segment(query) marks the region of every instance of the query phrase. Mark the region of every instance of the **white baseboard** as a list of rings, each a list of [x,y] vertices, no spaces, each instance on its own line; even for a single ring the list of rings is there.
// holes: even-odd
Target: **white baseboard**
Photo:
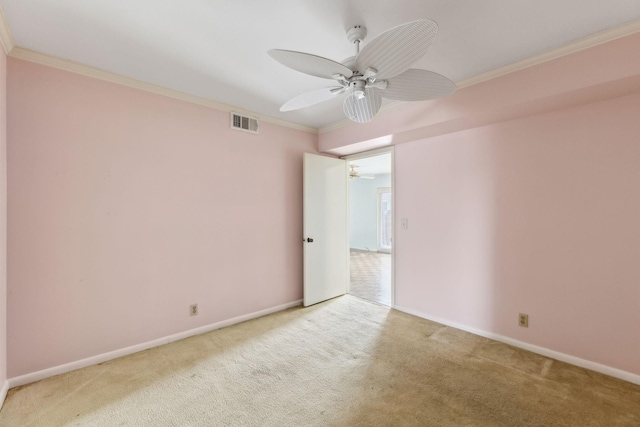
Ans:
[[[635,384],[640,385],[640,375],[597,363],[543,347],[538,346],[517,340],[501,335],[481,330],[454,322],[435,316],[431,316],[415,310],[394,305],[394,309],[428,320],[458,329],[480,336],[494,340],[560,361],[607,375]]]
[[[6,379],[3,385],[1,390],[0,388],[0,409],[1,409],[4,403],[7,393],[9,389],[9,381],[7,380]]]
[[[302,300],[295,301],[218,322],[182,332],[161,338],[98,355],[76,361],[11,378],[6,381],[4,390],[5,394],[8,389],[39,381],[50,377],[97,364],[159,346],[179,340],[243,322],[290,308],[302,305]]]

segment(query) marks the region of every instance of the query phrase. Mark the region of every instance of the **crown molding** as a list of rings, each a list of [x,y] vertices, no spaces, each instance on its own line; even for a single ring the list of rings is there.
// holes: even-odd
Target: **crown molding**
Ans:
[[[233,112],[258,118],[262,121],[304,132],[317,134],[319,129],[290,122],[244,109],[239,107],[221,103],[157,85],[130,78],[114,73],[68,60],[45,54],[16,46],[10,51],[10,57],[54,68],[112,83],[171,98],[211,108],[227,112]]]
[[[468,87],[537,65],[575,53],[621,38],[635,34],[640,32],[640,20],[635,20],[623,25],[599,32],[585,37],[544,53],[488,71],[466,79],[455,82],[458,89]],[[325,127],[319,129],[320,134],[337,130],[354,124],[351,120],[345,119]],[[378,114],[384,114],[397,109],[404,105],[409,104],[409,102],[396,101],[390,104],[391,108],[387,108],[383,107]]]
[[[3,10],[0,5],[0,43],[4,51],[7,55],[13,50],[15,46],[15,42],[7,22],[6,17]]]
[[[3,11],[0,5],[0,42],[6,54],[12,57],[98,79],[152,93],[228,112],[236,112],[253,116],[263,121],[305,132],[317,134],[321,134],[333,131],[353,125],[352,121],[345,119],[319,129],[290,122],[214,101],[171,89],[119,75],[114,73],[16,46]],[[640,32],[640,20],[635,20],[623,25],[591,35],[544,53],[455,82],[458,89],[471,86],[587,49],[624,37]],[[405,106],[409,102],[399,101],[393,101],[382,107],[378,114],[386,114]]]
[[[608,42],[640,32],[640,20],[635,20],[623,25],[599,32],[574,41],[560,47],[526,59],[473,76],[455,83],[459,89],[467,87],[537,65],[594,47]]]

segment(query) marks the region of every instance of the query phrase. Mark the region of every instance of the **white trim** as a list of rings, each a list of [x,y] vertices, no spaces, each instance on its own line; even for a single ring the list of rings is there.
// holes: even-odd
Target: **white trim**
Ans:
[[[391,145],[387,146],[362,152],[341,156],[338,158],[348,161],[352,161],[370,157],[374,157],[380,155],[390,153],[393,155],[394,147]],[[393,171],[393,164],[392,169]]]
[[[390,147],[389,151],[391,156],[390,163],[391,161],[391,182],[392,204],[392,212],[391,216],[392,224],[392,236],[391,259],[391,307],[394,308],[396,300],[396,282],[395,278],[396,270],[396,264],[397,232],[398,230],[396,224],[396,201],[397,199],[396,194],[395,175],[396,171],[395,162],[395,147]]]
[[[4,14],[0,6],[0,43],[9,56],[118,84],[188,102],[228,112],[235,111],[259,117],[263,121],[314,134],[320,134],[340,129],[355,124],[351,121],[346,119],[318,129],[259,114],[228,105],[130,78],[67,60],[26,49],[16,46]],[[571,54],[640,32],[640,19],[583,38],[550,51],[456,82],[458,89],[470,86]],[[378,114],[385,114],[404,106],[408,102],[396,101],[386,102]]]
[[[488,71],[466,79],[455,82],[458,89],[460,89],[493,79],[518,71],[575,53],[640,32],[640,19],[601,32],[590,35],[567,44],[555,49]],[[319,134],[321,134],[340,129],[355,124],[351,121],[346,119],[319,129]],[[409,103],[410,102],[395,101],[383,106],[378,114],[385,114]]]
[[[629,23],[600,32],[593,34],[557,48],[543,53],[475,76],[455,83],[459,89],[470,86],[508,74],[556,59],[575,53],[627,36],[640,32],[640,20],[636,20]]]
[[[390,254],[392,250],[393,244],[393,229],[392,232],[392,243],[389,249],[382,249],[380,241],[381,241],[381,220],[380,215],[382,194],[388,193],[392,194],[392,190],[391,187],[377,187],[377,208],[376,215],[377,213],[376,226],[376,239],[377,251],[382,253],[386,253]],[[392,198],[392,204],[393,202],[393,196]],[[393,222],[390,223],[393,225]],[[390,209],[393,210],[393,208]],[[393,214],[392,217],[393,220]]]
[[[1,390],[0,388],[0,409],[1,409],[3,405],[6,398],[7,393],[9,389],[9,381],[7,380],[6,379],[3,385]]]
[[[303,300],[297,300],[292,302],[265,309],[218,322],[139,344],[61,365],[34,372],[8,379],[8,388],[13,388],[45,379],[50,377],[97,364],[163,345],[176,341],[253,319],[301,305]]]
[[[344,212],[346,224],[346,237],[345,241],[346,251],[346,294],[350,294],[351,282],[351,253],[350,249],[351,243],[351,226],[350,203],[350,190],[351,192],[349,169],[349,162],[343,159],[340,159],[344,161],[345,176],[345,183],[346,189],[345,194],[346,198],[345,203],[345,212]]]
[[[529,351],[550,358],[614,377],[631,383],[640,385],[640,375],[625,371],[595,362],[587,360],[546,348],[524,342],[498,334],[478,329],[454,322],[448,320],[440,317],[427,315],[419,311],[399,306],[392,307],[399,311],[474,334]]]
[[[13,38],[12,34],[2,7],[0,5],[0,43],[4,51],[7,55],[13,50],[15,46],[15,42]]]
[[[112,83],[179,100],[227,112],[234,112],[244,115],[258,118],[262,121],[314,134],[319,133],[316,128],[298,124],[250,111],[237,107],[192,95],[186,93],[127,77],[114,73],[75,62],[20,47],[14,47],[9,56],[15,58],[85,76]]]

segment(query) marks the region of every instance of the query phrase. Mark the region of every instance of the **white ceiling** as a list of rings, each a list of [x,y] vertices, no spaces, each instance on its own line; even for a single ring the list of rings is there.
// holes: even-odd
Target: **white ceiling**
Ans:
[[[421,18],[430,18],[439,24],[439,36],[423,59],[413,67],[439,72],[456,82],[544,52],[592,34],[640,19],[640,0],[270,0],[181,0],[0,0],[17,46],[77,62],[136,79],[288,121],[317,128],[321,128],[344,119],[340,98],[295,112],[280,113],[279,108],[285,101],[303,92],[330,86],[330,81],[302,74],[287,68],[270,58],[266,52],[273,48],[303,51],[340,61],[354,54],[354,47],[347,42],[344,29],[358,24],[367,26],[369,35],[365,42],[391,27]]]
[[[391,154],[387,153],[378,155],[349,161],[349,165],[357,165],[357,172],[361,175],[374,175],[391,173]]]

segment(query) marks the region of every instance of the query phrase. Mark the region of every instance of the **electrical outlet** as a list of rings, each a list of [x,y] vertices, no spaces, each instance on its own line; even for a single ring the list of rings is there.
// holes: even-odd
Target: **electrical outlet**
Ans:
[[[528,314],[519,313],[519,320],[518,322],[519,326],[526,327],[528,327]]]
[[[194,304],[190,305],[190,315],[192,316],[194,316],[198,315],[198,306],[197,304]]]

